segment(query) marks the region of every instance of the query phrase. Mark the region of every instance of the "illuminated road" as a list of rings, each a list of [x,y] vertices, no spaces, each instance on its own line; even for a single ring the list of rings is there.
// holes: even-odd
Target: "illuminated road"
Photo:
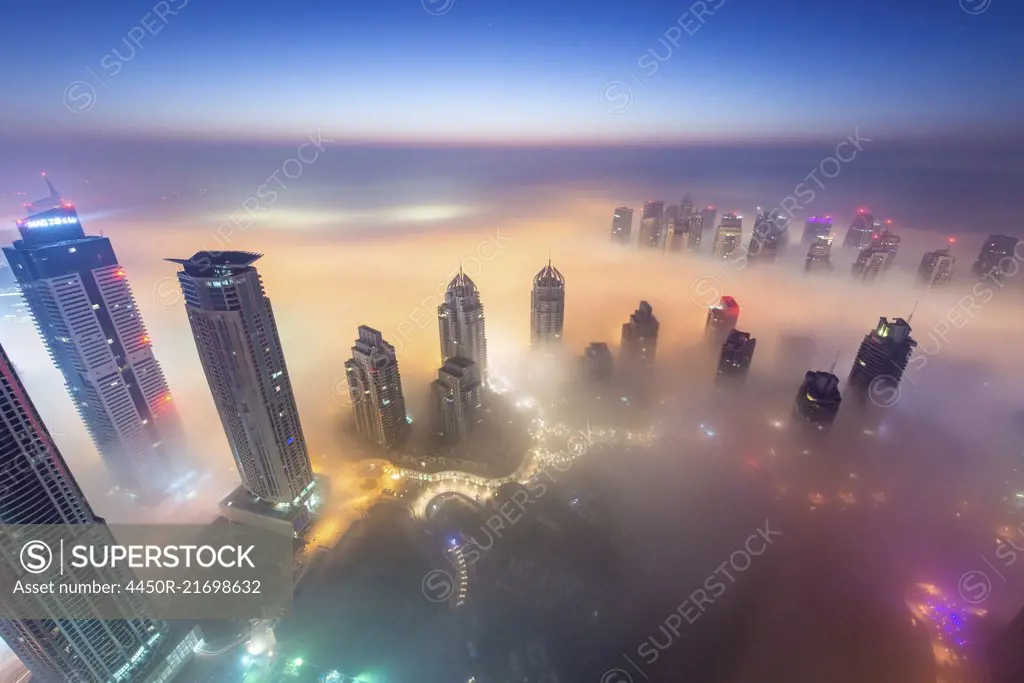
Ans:
[[[985,683],[986,679],[981,643],[977,641],[978,635],[972,632],[972,626],[976,631],[979,624],[979,617],[984,616],[984,611],[967,609],[948,599],[936,586],[929,584],[916,584],[908,593],[906,601],[916,626],[927,629],[936,665],[936,683]]]

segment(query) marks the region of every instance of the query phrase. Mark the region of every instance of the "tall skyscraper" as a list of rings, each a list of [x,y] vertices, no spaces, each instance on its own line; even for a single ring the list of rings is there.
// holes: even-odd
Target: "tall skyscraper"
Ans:
[[[823,238],[819,237],[816,241],[809,246],[807,256],[805,262],[805,272],[827,271],[832,269],[830,258],[831,248],[833,241],[833,236],[828,236]]]
[[[728,339],[729,334],[737,327],[740,310],[738,302],[731,296],[722,296],[718,304],[709,307],[706,320],[705,333],[717,348]]]
[[[669,219],[666,226],[666,236],[664,249],[668,252],[679,252],[685,250],[688,244],[688,232],[689,222],[681,218]]]
[[[688,192],[681,201],[680,208],[679,217],[685,221],[691,217],[694,213],[694,204]]]
[[[265,293],[261,277],[253,265],[262,255],[228,250],[224,252],[198,252],[190,259],[166,259],[182,266],[177,275],[184,297],[185,307],[202,365],[244,487],[250,494],[277,506],[299,506],[313,488],[314,478],[285,359],[270,300]]]
[[[893,253],[878,247],[869,247],[860,251],[855,262],[852,267],[852,273],[855,279],[866,281],[873,281],[877,276],[891,267]]]
[[[756,340],[748,333],[734,329],[729,332],[727,340],[722,347],[717,370],[718,378],[729,377],[745,377],[749,371],[756,345]]]
[[[613,367],[613,357],[606,343],[598,342],[592,342],[585,350],[582,361],[584,378],[589,381],[602,383],[607,381],[611,378]]]
[[[692,213],[685,219],[686,221],[684,228],[686,235],[686,249],[690,251],[698,251],[701,243],[704,227],[707,223],[708,214],[703,212]]]
[[[472,360],[462,357],[454,357],[445,361],[432,385],[432,393],[436,434],[443,440],[452,443],[462,438],[478,421],[481,405],[481,379],[477,366]]]
[[[782,224],[783,217],[778,215],[777,212],[766,211],[756,215],[754,228],[747,249],[747,255],[755,260],[768,261],[774,260],[781,244],[785,233],[785,228]]]
[[[16,222],[21,238],[4,249],[49,353],[61,372],[73,402],[99,452],[118,485],[129,492],[142,495],[143,501],[159,496],[176,473],[183,452],[183,430],[162,370],[153,353],[151,341],[123,269],[107,237],[86,235],[74,207],[63,200],[47,178],[50,196],[28,205],[27,218]]]
[[[564,324],[565,304],[565,280],[561,273],[551,265],[550,258],[548,264],[535,276],[531,296],[531,343],[536,349],[561,341]]]
[[[665,237],[665,207],[663,201],[647,201],[644,206],[641,218],[638,242],[639,247],[644,248],[663,249]]]
[[[898,385],[907,366],[917,342],[911,338],[911,327],[907,321],[899,317],[890,323],[886,318],[882,317],[875,329],[865,336],[856,356],[848,380],[849,384],[863,394],[872,388],[872,384]]]
[[[653,369],[655,357],[659,327],[659,322],[653,314],[653,309],[647,301],[641,301],[639,306],[622,328],[620,353],[623,365],[637,370],[648,371]]]
[[[102,595],[105,619],[75,620],[60,618],[60,604],[70,596],[42,595],[0,596],[0,607],[16,600],[23,609],[32,604],[34,611],[53,614],[53,618],[26,620],[0,619],[0,636],[40,683],[63,683],[67,681],[138,681],[163,659],[161,642],[170,631],[167,622],[144,617],[143,603],[133,594]],[[0,411],[5,416],[0,422],[0,457],[4,470],[4,489],[0,500],[0,525],[92,525],[105,523],[93,511],[24,388],[4,349],[0,346]],[[6,532],[0,536],[0,572],[11,578],[25,576],[20,554],[25,539]],[[63,574],[61,581],[88,578],[120,582],[121,575],[113,576],[114,570],[91,569],[76,577]],[[81,593],[72,597],[90,604],[98,599]],[[110,619],[110,609],[118,609],[124,618]],[[56,540],[32,536],[34,540],[56,544]],[[77,570],[69,567],[65,573],[74,574]]]
[[[876,232],[876,223],[873,215],[864,209],[860,209],[849,227],[843,242],[843,247],[851,247],[859,249],[864,249],[871,245],[872,240]]]
[[[716,258],[728,258],[740,245],[742,233],[742,217],[733,213],[724,214],[716,231],[712,252]]]
[[[461,356],[474,361],[481,378],[481,382],[486,383],[487,375],[487,344],[486,340],[484,310],[477,287],[469,277],[460,270],[459,274],[449,283],[445,296],[445,301],[438,308],[438,315],[442,364],[452,357]]]
[[[691,250],[698,251],[702,242],[702,231],[709,230],[714,228],[716,224],[717,210],[715,206],[709,206],[699,212],[703,218],[701,226],[701,232],[696,233],[695,245],[691,246]]]
[[[990,274],[994,277],[1000,277],[1007,268],[1005,259],[1014,259],[1018,242],[1017,238],[1010,236],[993,234],[986,240],[972,269],[973,273],[980,278]]]
[[[839,386],[839,379],[833,373],[822,371],[808,371],[803,382],[798,390],[794,404],[793,415],[796,420],[805,424],[818,431],[828,431],[831,427],[839,410],[842,401]]]
[[[359,336],[352,348],[352,358],[344,362],[357,431],[362,438],[384,451],[389,451],[402,442],[407,434],[409,425],[395,348],[385,341],[380,332],[367,326],[359,326],[358,331]]]
[[[901,241],[901,238],[886,228],[880,232],[875,232],[872,238],[871,247],[879,249],[891,254],[890,264],[898,252]]]
[[[819,238],[826,238],[830,236],[832,225],[832,220],[830,216],[821,217],[819,216],[809,217],[805,222],[804,232],[802,236],[801,243],[808,245],[812,244]]]
[[[633,219],[633,209],[626,207],[617,207],[614,211],[611,232],[611,236],[612,240],[628,244],[631,240],[631,231]]]
[[[951,254],[948,248],[925,253],[919,267],[917,277],[918,284],[929,288],[947,283],[952,278],[952,268],[956,260]]]

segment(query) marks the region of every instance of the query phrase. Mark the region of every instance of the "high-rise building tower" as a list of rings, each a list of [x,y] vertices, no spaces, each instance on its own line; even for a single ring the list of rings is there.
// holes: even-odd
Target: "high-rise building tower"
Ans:
[[[748,333],[734,329],[729,332],[727,340],[722,347],[717,370],[717,377],[746,377],[751,364],[757,341]]]
[[[980,250],[979,255],[972,269],[973,273],[980,278],[989,275],[995,277],[1002,277],[1006,264],[1005,259],[1014,259],[1018,242],[1017,238],[1011,236],[991,234]]]
[[[472,360],[462,357],[454,357],[445,361],[432,385],[432,393],[436,434],[443,440],[452,443],[462,438],[478,421],[481,405],[481,380],[477,366]]]
[[[709,307],[706,320],[705,333],[717,347],[726,341],[730,333],[737,327],[740,310],[738,303],[733,296],[722,296],[718,304]]]
[[[688,242],[688,234],[689,222],[681,218],[675,218],[667,220],[666,229],[666,235],[664,249],[669,252],[679,252],[686,249]]]
[[[855,279],[866,281],[873,281],[880,274],[890,268],[894,254],[884,249],[876,247],[869,247],[860,251],[855,262],[852,267],[852,273]]]
[[[702,216],[701,230],[694,235],[696,239],[691,236],[691,251],[698,251],[702,242],[702,231],[712,229],[716,225],[717,211],[716,207],[709,206],[699,212]]]
[[[827,271],[832,269],[830,258],[831,247],[833,242],[833,236],[828,236],[823,238],[819,236],[816,241],[809,246],[807,256],[805,262],[805,272]]]
[[[166,259],[183,267],[176,274],[184,296],[185,308],[203,368],[244,488],[251,494],[274,505],[296,505],[313,489],[314,479],[306,444],[283,351],[270,300],[265,293],[261,277],[253,265],[262,255],[228,250],[224,252],[198,252],[190,259]]]
[[[147,672],[162,659],[162,643],[169,631],[168,623],[144,617],[143,603],[131,593],[108,595],[0,595],[0,607],[16,599],[21,608],[55,615],[49,619],[0,619],[0,635],[39,683],[63,683],[67,681],[141,681]],[[4,416],[0,423],[0,458],[4,471],[4,488],[0,503],[0,525],[101,525],[105,521],[95,514],[41,419],[3,348],[0,346],[0,410]],[[19,556],[25,539],[8,532],[0,535],[0,573],[10,578],[26,576]],[[103,604],[103,619],[75,620],[60,618],[60,603],[70,599]],[[121,576],[113,576],[114,570],[89,569],[87,578],[120,582]],[[47,526],[38,526],[32,539],[57,546],[57,540],[39,536]],[[110,610],[119,610],[124,618],[111,618]],[[88,540],[96,543],[95,526]],[[76,578],[62,573],[62,581]],[[66,573],[77,572],[72,567]]]
[[[128,281],[107,237],[86,235],[73,206],[63,200],[47,178],[50,196],[29,205],[27,218],[16,222],[21,238],[4,250],[51,357],[61,372],[73,403],[117,485],[148,500],[159,496],[176,473],[183,452],[183,430],[162,370],[153,353],[152,344]]]
[[[925,253],[919,266],[917,278],[918,284],[928,287],[945,284],[952,278],[952,268],[956,260],[951,254],[948,248]]]
[[[757,214],[753,231],[747,249],[747,255],[755,260],[766,261],[774,260],[782,243],[785,232],[784,217],[775,212],[765,211],[765,212]]]
[[[840,408],[841,400],[838,377],[830,372],[820,371],[808,371],[799,389],[794,402],[793,415],[796,420],[805,424],[818,431],[828,431],[831,427]]]
[[[638,246],[644,248],[663,249],[665,237],[665,207],[663,201],[649,201],[644,204],[640,225]]]
[[[899,246],[901,242],[901,238],[886,228],[880,232],[875,232],[872,238],[871,247],[879,249],[891,254],[890,265],[898,252]]]
[[[801,241],[802,244],[811,245],[819,238],[826,238],[830,236],[832,225],[832,220],[830,216],[821,217],[819,216],[809,217],[805,222],[805,226]]]
[[[681,202],[680,206],[679,217],[685,221],[691,217],[694,213],[694,204],[688,192]]]
[[[639,306],[631,316],[629,321],[622,326],[621,343],[620,353],[623,364],[632,368],[647,371],[653,369],[655,357],[659,327],[659,322],[653,314],[653,309],[647,301],[641,301]]]
[[[853,247],[859,249],[864,249],[871,245],[872,240],[876,232],[876,223],[873,215],[864,209],[859,209],[846,234],[843,244],[844,247]]]
[[[380,332],[367,326],[359,326],[358,331],[359,336],[352,348],[352,358],[344,362],[357,431],[362,438],[384,451],[389,451],[401,443],[408,432],[409,423],[395,349],[392,345],[386,342]]]
[[[611,232],[611,237],[613,241],[617,241],[623,243],[629,243],[631,240],[631,231],[633,219],[633,209],[626,207],[617,207],[614,211]]]
[[[703,212],[691,213],[688,217],[684,226],[686,242],[685,243],[685,248],[690,251],[698,251],[701,243],[703,231],[708,216]]]
[[[449,283],[445,296],[445,301],[438,308],[438,314],[442,363],[453,357],[461,356],[474,361],[481,378],[481,382],[486,383],[487,375],[487,344],[486,340],[484,311],[476,284],[460,269],[459,274]]]
[[[665,208],[664,217],[666,221],[671,221],[680,218],[681,212],[679,205],[667,205]]]
[[[611,378],[613,367],[613,357],[606,343],[598,342],[592,342],[585,350],[582,361],[584,378],[589,381],[596,382],[606,382]]]
[[[531,297],[531,343],[536,349],[561,341],[564,324],[565,304],[565,279],[557,268],[553,267],[549,258],[548,264],[538,272],[534,279]]]
[[[872,385],[882,383],[888,386],[898,385],[907,366],[917,342],[911,338],[911,327],[907,321],[899,317],[890,323],[885,317],[879,319],[879,323],[864,339],[855,358],[848,380],[848,384],[863,394],[870,389],[877,391]]]
[[[716,231],[712,252],[716,258],[727,258],[739,247],[742,234],[742,217],[733,213],[724,214]]]

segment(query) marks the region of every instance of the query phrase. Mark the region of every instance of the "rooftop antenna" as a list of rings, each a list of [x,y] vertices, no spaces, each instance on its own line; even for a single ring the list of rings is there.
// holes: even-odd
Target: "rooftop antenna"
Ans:
[[[916,300],[913,308],[909,316],[908,315],[907,323],[910,323],[918,305],[920,300],[918,300],[920,299]]]

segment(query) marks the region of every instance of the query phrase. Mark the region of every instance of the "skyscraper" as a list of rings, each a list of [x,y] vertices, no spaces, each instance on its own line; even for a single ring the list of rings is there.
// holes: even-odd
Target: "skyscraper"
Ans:
[[[878,275],[891,267],[893,253],[878,247],[868,247],[860,251],[855,262],[852,267],[852,273],[855,279],[866,281],[873,281]]]
[[[716,231],[712,252],[716,258],[727,258],[739,247],[742,234],[742,216],[739,216],[734,213],[728,213],[723,216],[719,225]]]
[[[740,310],[739,303],[731,296],[722,296],[718,304],[709,307],[706,320],[705,333],[717,347],[724,343],[728,338],[729,334],[737,327]]]
[[[450,443],[458,441],[477,423],[481,405],[481,380],[477,366],[472,360],[462,357],[454,357],[445,361],[438,373],[438,379],[434,381],[431,388],[434,408],[434,420],[436,433],[441,439]]]
[[[870,246],[876,231],[876,223],[873,215],[864,209],[859,209],[848,229],[842,246],[863,249]]]
[[[785,230],[784,225],[781,224],[784,217],[778,215],[777,212],[766,211],[756,215],[754,228],[747,249],[747,255],[756,260],[769,261],[774,260],[782,241]]]
[[[624,365],[647,372],[652,369],[654,364],[659,326],[658,320],[654,317],[651,305],[645,301],[641,301],[639,306],[622,327],[620,354]]]
[[[649,201],[644,204],[640,225],[638,246],[644,248],[663,249],[665,237],[665,209],[663,201]]]
[[[981,249],[972,270],[976,276],[983,277],[990,274],[994,277],[1000,277],[1006,269],[1005,259],[1014,259],[1018,242],[1017,238],[1010,236],[993,234],[986,240]]]
[[[626,207],[617,207],[614,211],[611,232],[611,239],[622,243],[627,243],[631,241],[631,230],[633,219],[633,209]]]
[[[177,274],[184,297],[185,307],[202,365],[245,490],[262,500],[281,507],[298,506],[313,488],[314,478],[285,359],[270,300],[265,293],[261,277],[253,265],[262,255],[229,250],[225,252],[198,252],[190,259],[166,259],[183,267]]]
[[[811,245],[819,238],[825,238],[831,236],[832,220],[830,216],[821,217],[819,216],[809,217],[805,222],[805,226],[801,241],[804,244]]]
[[[681,202],[680,206],[679,217],[684,220],[690,218],[694,213],[694,204],[688,192]]]
[[[679,252],[687,249],[688,239],[688,225],[689,221],[681,218],[669,219],[666,226],[666,236],[664,250],[670,252]]]
[[[805,272],[826,271],[832,269],[830,258],[831,247],[833,242],[833,237],[828,236],[823,238],[819,236],[816,241],[809,246],[807,256],[805,262]]]
[[[168,623],[141,616],[143,603],[133,594],[102,595],[105,619],[75,620],[60,618],[60,606],[69,596],[47,595],[17,595],[19,606],[34,605],[33,611],[54,613],[50,619],[0,619],[0,636],[32,673],[32,680],[42,683],[63,683],[67,681],[137,681],[162,659],[159,642],[168,635]],[[3,492],[0,498],[0,525],[93,525],[105,523],[93,511],[26,392],[4,349],[0,346],[0,411],[5,416],[0,422],[0,459],[4,468]],[[0,571],[10,578],[25,575],[19,556],[25,539],[6,532],[0,536]],[[120,582],[120,576],[111,576],[115,570],[86,570],[88,577]],[[75,598],[93,604],[94,596],[78,594]],[[124,618],[110,619],[110,609],[120,610]],[[0,605],[16,599],[13,595],[0,596]],[[57,542],[33,536],[36,540]],[[76,570],[69,568],[65,572],[73,574]]]
[[[486,340],[484,311],[476,284],[460,270],[458,274],[449,284],[445,296],[445,301],[438,308],[438,315],[442,364],[452,357],[461,356],[474,361],[481,378],[481,382],[486,383],[487,375],[487,344]]]
[[[695,243],[691,245],[691,250],[698,251],[702,242],[702,231],[714,228],[716,224],[717,210],[715,206],[708,206],[700,212],[703,218],[701,226],[701,232],[696,233],[696,238]],[[690,242],[693,242],[692,237]]]
[[[874,233],[872,238],[871,247],[879,249],[891,254],[890,265],[898,252],[901,241],[901,238],[887,229],[882,230],[884,231]]]
[[[582,359],[584,376],[588,381],[597,382],[606,382],[611,378],[613,367],[613,357],[606,343],[598,342],[593,342],[586,348]]]
[[[355,418],[356,430],[362,438],[384,451],[389,451],[401,442],[407,434],[409,425],[395,348],[385,341],[380,332],[367,326],[359,326],[358,331],[359,336],[352,348],[352,358],[345,362],[346,374]]]
[[[745,377],[750,367],[757,342],[749,333],[734,329],[729,332],[727,340],[722,347],[717,370],[717,377]]]
[[[908,321],[898,317],[891,323],[883,316],[876,327],[866,335],[857,353],[847,382],[863,395],[871,388],[873,383],[882,383],[893,386],[898,385],[907,366],[917,342],[911,338],[911,328]]]
[[[29,205],[27,217],[16,224],[22,238],[4,249],[49,353],[63,376],[69,395],[115,482],[127,491],[142,495],[144,501],[158,496],[175,473],[183,448],[182,427],[161,367],[154,356],[150,339],[125,274],[107,237],[86,235],[74,207],[63,200],[47,178],[50,195]]]
[[[808,371],[803,382],[798,390],[794,403],[793,414],[795,419],[818,431],[828,431],[831,427],[839,410],[842,399],[839,388],[839,379],[833,373],[822,371]]]
[[[945,284],[952,278],[952,268],[956,260],[951,254],[948,248],[925,253],[919,267],[917,277],[918,284],[928,287]]]
[[[684,227],[686,234],[686,249],[690,251],[698,251],[701,243],[704,226],[707,225],[708,215],[703,212],[692,213],[688,216]]]
[[[548,264],[538,272],[534,279],[531,297],[531,343],[536,349],[561,340],[564,324],[565,302],[565,280],[561,273],[551,265],[550,258]]]

